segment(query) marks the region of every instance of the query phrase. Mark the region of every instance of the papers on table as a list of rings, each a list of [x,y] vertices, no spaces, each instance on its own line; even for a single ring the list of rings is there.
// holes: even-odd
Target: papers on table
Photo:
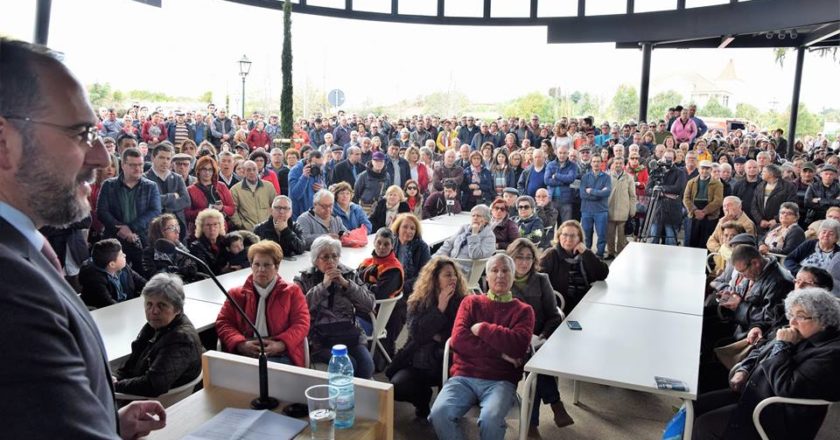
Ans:
[[[291,439],[298,435],[306,426],[308,422],[292,418],[265,410],[259,410],[227,408],[203,424],[199,429],[187,436],[185,440],[260,440],[268,438],[275,439]]]

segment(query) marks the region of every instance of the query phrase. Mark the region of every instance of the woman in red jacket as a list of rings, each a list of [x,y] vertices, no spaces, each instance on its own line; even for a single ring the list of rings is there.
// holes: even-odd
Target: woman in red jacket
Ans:
[[[417,181],[421,190],[422,194],[426,194],[428,191],[429,183],[430,179],[426,165],[420,160],[420,152],[419,148],[412,146],[407,149],[405,155],[406,159],[409,163],[409,167],[411,175],[410,179]]]
[[[213,208],[221,212],[227,221],[235,211],[235,205],[230,191],[225,184],[219,181],[218,176],[219,168],[215,160],[209,156],[203,156],[196,161],[195,169],[198,177],[197,182],[187,188],[188,193],[191,199],[191,206],[185,209],[185,215],[188,228],[188,236],[194,236],[195,220],[199,212],[207,208]],[[230,230],[229,225],[225,230]]]
[[[278,267],[283,258],[282,250],[279,245],[271,241],[264,240],[252,245],[248,250],[248,259],[251,265],[252,274],[247,278],[244,285],[230,290],[230,297],[239,304],[248,316],[255,324],[264,341],[266,354],[269,360],[302,367],[305,365],[304,352],[304,341],[309,331],[310,317],[306,300],[299,286],[281,279],[278,274]],[[258,357],[260,350],[259,343],[250,327],[236,311],[230,301],[226,301],[216,320],[216,330],[223,349],[230,352],[252,357]]]
[[[265,130],[265,124],[263,121],[259,121],[254,128],[250,132],[247,137],[247,143],[252,151],[258,148],[270,149],[271,139],[269,134]]]

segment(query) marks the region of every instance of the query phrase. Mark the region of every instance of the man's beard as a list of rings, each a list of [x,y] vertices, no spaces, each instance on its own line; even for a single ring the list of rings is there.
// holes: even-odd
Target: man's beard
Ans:
[[[92,182],[95,176],[95,169],[82,169],[72,182],[60,181],[53,171],[44,166],[41,159],[44,155],[45,148],[35,145],[28,140],[24,143],[24,151],[29,158],[29,165],[18,170],[15,177],[30,207],[44,224],[59,227],[67,225],[81,220],[89,215],[91,207],[86,198],[79,198],[78,189],[84,182]]]

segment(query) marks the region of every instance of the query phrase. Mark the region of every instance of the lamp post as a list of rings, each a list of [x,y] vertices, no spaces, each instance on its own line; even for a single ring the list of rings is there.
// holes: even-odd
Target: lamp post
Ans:
[[[239,69],[240,75],[242,79],[242,110],[241,117],[244,121],[246,119],[245,110],[245,84],[246,78],[249,73],[252,62],[248,59],[246,55],[243,55],[242,59],[238,61],[239,65]]]

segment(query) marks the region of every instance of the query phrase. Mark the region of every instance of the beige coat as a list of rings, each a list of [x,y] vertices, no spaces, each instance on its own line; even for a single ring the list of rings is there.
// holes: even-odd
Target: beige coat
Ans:
[[[230,191],[236,207],[235,212],[231,218],[231,223],[238,229],[244,229],[249,231],[253,231],[255,226],[264,221],[270,214],[271,206],[276,194],[274,187],[270,182],[263,180],[259,180],[255,190],[245,185],[245,179],[232,187]]]
[[[723,200],[723,185],[719,179],[710,178],[707,188],[707,194],[708,202],[706,206],[703,210],[705,214],[705,219],[710,220],[715,220],[720,217]],[[694,200],[697,195],[699,176],[688,181],[684,192],[683,203],[687,211],[690,218],[694,218],[694,212],[697,208],[694,204]]]
[[[609,199],[609,221],[625,221],[634,216],[636,212],[636,207],[637,201],[635,191],[635,183],[633,177],[626,172],[622,172],[621,176],[618,178],[611,173],[612,189]]]

